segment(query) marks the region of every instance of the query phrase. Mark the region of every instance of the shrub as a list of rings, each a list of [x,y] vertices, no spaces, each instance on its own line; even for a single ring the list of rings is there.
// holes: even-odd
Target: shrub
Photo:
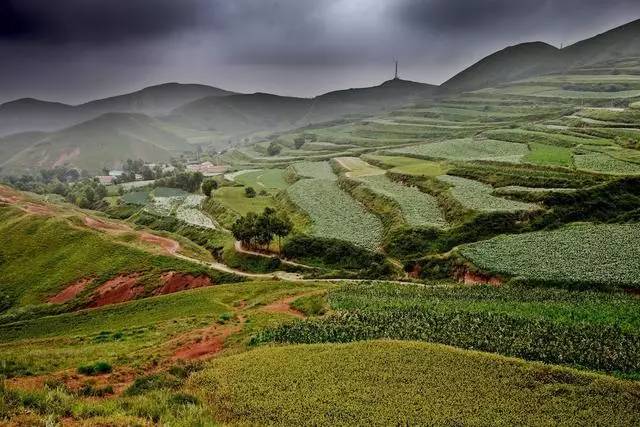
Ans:
[[[78,367],[77,371],[79,374],[88,375],[90,376],[104,374],[112,372],[112,366],[106,362],[100,361],[93,364],[85,365]]]
[[[254,188],[252,187],[246,187],[244,191],[247,198],[253,198],[256,196],[256,192]]]

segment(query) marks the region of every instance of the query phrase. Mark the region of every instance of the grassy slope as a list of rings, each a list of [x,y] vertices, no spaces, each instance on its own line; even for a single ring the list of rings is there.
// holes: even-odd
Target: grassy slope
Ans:
[[[495,356],[437,345],[411,342],[377,341],[372,342],[336,345],[311,345],[265,348],[214,361],[210,367],[192,379],[190,388],[203,396],[227,422],[267,424],[320,425],[478,424],[531,425],[602,423],[613,425],[634,424],[640,409],[639,389],[637,384]]]
[[[127,237],[123,236],[120,240],[84,227],[76,226],[68,219],[60,216],[48,217],[28,214],[11,207],[1,207],[0,212],[0,234],[4,236],[0,251],[0,288],[11,300],[13,304],[22,305],[40,303],[47,297],[55,294],[69,284],[84,277],[95,277],[98,282],[123,272],[177,270],[191,272],[202,272],[202,267],[170,257],[157,255],[124,243]]]

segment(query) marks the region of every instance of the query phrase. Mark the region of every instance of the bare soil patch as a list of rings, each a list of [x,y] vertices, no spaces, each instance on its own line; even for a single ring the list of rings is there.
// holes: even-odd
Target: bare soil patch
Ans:
[[[85,289],[85,287],[94,280],[91,278],[83,278],[66,287],[66,288],[57,294],[47,300],[49,303],[60,304],[64,303],[74,298]]]
[[[240,323],[228,325],[215,325],[206,329],[192,332],[186,337],[189,342],[181,345],[173,352],[172,360],[201,360],[210,358],[223,350],[226,339],[231,335],[240,331],[244,322],[244,318],[240,317]]]
[[[161,277],[163,285],[154,291],[154,295],[160,295],[173,293],[190,289],[213,285],[210,278],[207,276],[200,276],[196,277],[191,275],[171,271],[173,272],[164,273]]]
[[[140,240],[144,242],[153,244],[162,248],[163,250],[172,255],[177,253],[180,249],[180,245],[177,241],[148,233],[141,233]]]
[[[129,301],[135,299],[144,293],[144,286],[138,282],[138,275],[121,275],[109,280],[96,289],[93,293],[89,307],[93,308],[111,304]]]
[[[295,295],[271,303],[261,308],[263,309],[261,310],[273,313],[282,313],[290,315],[299,318],[304,318],[305,316],[303,313],[291,307],[290,304],[293,301],[299,298],[304,295]]]

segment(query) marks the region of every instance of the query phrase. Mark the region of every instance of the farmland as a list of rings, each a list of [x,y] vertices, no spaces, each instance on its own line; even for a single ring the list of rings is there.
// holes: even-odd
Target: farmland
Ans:
[[[287,189],[287,194],[296,205],[310,216],[313,226],[313,234],[320,236],[345,240],[370,249],[377,247],[381,240],[382,226],[379,220],[361,206],[332,181],[323,179],[302,179]]]
[[[447,223],[440,209],[436,199],[431,195],[424,193],[413,187],[408,187],[390,180],[390,179],[382,175],[375,175],[363,177],[359,179],[371,190],[398,203],[402,212],[405,221],[411,226],[424,226],[445,227]]]
[[[566,284],[570,286],[624,287],[635,288],[640,287],[639,272],[639,264],[631,261],[639,258],[640,227],[636,224],[616,224],[606,225],[576,224],[554,231],[500,236],[487,241],[470,244],[461,248],[459,253],[480,268],[493,273],[522,278],[535,282],[555,284]]]
[[[180,96],[136,96],[123,105],[142,111],[108,113],[104,137],[83,139],[85,145],[56,147],[85,122],[57,131],[41,130],[0,137],[0,175],[0,381],[0,425],[165,425],[169,426],[250,425],[638,425],[640,416],[640,56],[586,63],[583,43],[561,49],[534,42],[509,47],[438,86],[396,79],[368,88],[349,89],[309,98],[260,93],[232,93],[198,84],[188,89],[205,96],[154,115],[144,109]],[[636,49],[640,21],[590,46],[597,60]],[[79,167],[94,141],[111,162],[125,140],[130,154],[162,151],[159,159],[123,159],[87,172]],[[53,168],[2,175],[32,155]],[[111,116],[150,127],[146,136],[136,126],[122,127]],[[70,114],[85,107],[55,105]],[[14,105],[0,105],[3,119]],[[100,163],[94,152],[91,167]]]
[[[495,140],[481,140],[477,141],[470,139],[457,140],[425,144],[413,147],[390,150],[392,154],[402,154],[428,158],[455,160],[488,160],[510,162],[518,162],[528,153],[528,149],[526,145]]]
[[[464,207],[471,210],[484,211],[509,211],[532,210],[537,209],[536,205],[519,202],[491,195],[493,190],[492,187],[482,183],[464,178],[446,175],[438,177],[440,181],[452,186],[449,190],[454,198]]]

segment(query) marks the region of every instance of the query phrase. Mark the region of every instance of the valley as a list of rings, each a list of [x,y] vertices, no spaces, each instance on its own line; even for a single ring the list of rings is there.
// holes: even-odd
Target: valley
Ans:
[[[507,48],[475,64],[440,86],[394,79],[377,86],[333,92],[311,98],[237,93],[203,85],[168,84],[75,106],[22,100],[0,105],[0,325],[0,421],[12,425],[268,425],[636,425],[640,419],[640,54],[640,20],[561,50],[539,42]]]

